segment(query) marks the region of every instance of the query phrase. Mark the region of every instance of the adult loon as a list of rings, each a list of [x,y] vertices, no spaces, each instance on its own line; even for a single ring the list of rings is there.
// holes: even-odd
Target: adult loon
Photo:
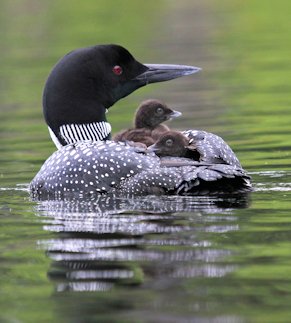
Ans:
[[[183,194],[205,188],[212,190],[223,190],[250,189],[250,182],[244,170],[240,167],[229,165],[224,165],[218,169],[210,163],[203,163],[177,158],[169,162],[162,160],[153,153],[147,153],[142,149],[123,143],[109,141],[111,128],[105,117],[106,110],[120,99],[126,96],[137,89],[150,83],[165,81],[197,72],[201,69],[196,67],[177,65],[149,64],[141,64],[123,47],[116,45],[99,45],[91,47],[78,49],[64,56],[55,66],[49,76],[45,86],[43,97],[43,104],[44,116],[53,140],[59,149],[48,158],[30,184],[30,190],[33,197],[40,198],[58,197],[76,195],[80,196],[99,193],[134,194]]]
[[[135,115],[134,122],[134,128],[128,129],[120,132],[113,137],[113,141],[131,141],[145,144],[147,146],[153,145],[159,138],[161,134],[171,130],[164,124],[162,122],[181,116],[181,112],[170,109],[166,104],[158,100],[154,99],[150,99],[142,102],[138,108]]]

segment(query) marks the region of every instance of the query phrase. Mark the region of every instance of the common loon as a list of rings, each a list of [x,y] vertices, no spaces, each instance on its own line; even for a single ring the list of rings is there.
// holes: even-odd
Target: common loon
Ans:
[[[159,138],[161,134],[165,132],[170,130],[166,125],[162,124],[162,122],[181,116],[181,112],[170,109],[167,105],[160,101],[155,99],[150,99],[142,102],[138,108],[135,115],[134,122],[134,128],[125,130],[115,135],[113,138],[114,141],[131,141],[145,144],[147,146],[153,145]]]
[[[38,198],[58,197],[76,195],[80,196],[99,193],[134,194],[180,194],[196,192],[205,187],[210,190],[249,190],[251,186],[248,177],[243,169],[235,165],[215,165],[177,158],[173,161],[163,161],[153,153],[147,153],[142,149],[123,143],[110,141],[111,126],[106,119],[105,113],[114,103],[137,89],[150,83],[161,82],[198,72],[201,68],[179,65],[149,64],[141,64],[123,47],[116,45],[98,45],[91,47],[78,49],[64,56],[55,66],[49,76],[45,86],[43,97],[43,104],[44,116],[49,128],[50,133],[54,142],[59,149],[48,158],[30,184],[30,190],[33,197]]]

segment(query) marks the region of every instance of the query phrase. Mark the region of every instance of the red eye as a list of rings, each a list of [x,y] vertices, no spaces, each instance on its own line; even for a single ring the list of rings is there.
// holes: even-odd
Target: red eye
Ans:
[[[119,75],[121,75],[123,71],[121,66],[115,65],[117,66],[114,66],[112,70],[113,70],[114,74]]]

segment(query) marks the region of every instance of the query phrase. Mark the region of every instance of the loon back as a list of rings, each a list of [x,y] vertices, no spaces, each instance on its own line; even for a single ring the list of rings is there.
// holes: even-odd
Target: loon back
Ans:
[[[37,175],[31,183],[32,196],[40,198],[69,196],[74,195],[83,196],[98,193],[110,193],[135,195],[152,194],[177,194],[194,193],[202,190],[231,192],[235,190],[244,190],[250,188],[249,178],[243,170],[234,166],[196,162],[185,158],[165,158],[161,159],[154,154],[142,149],[134,147],[125,143],[118,143],[110,141],[103,142],[85,142],[68,145],[57,151],[46,161]]]
[[[233,151],[225,141],[220,137],[214,134],[205,131],[197,130],[188,130],[181,133],[191,140],[189,142],[193,144],[200,155],[200,161],[205,162],[217,164],[225,164],[234,166],[238,168],[242,168],[241,164]]]

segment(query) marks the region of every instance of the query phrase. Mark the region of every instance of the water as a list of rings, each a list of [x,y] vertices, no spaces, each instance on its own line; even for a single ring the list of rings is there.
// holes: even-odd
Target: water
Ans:
[[[181,1],[177,2],[151,1],[142,4],[129,1],[100,2],[89,1],[81,5],[76,1],[27,1],[12,5],[3,0],[1,21],[2,29],[1,89],[0,220],[0,321],[8,322],[286,322],[290,320],[291,287],[290,270],[291,231],[290,108],[289,83],[291,79],[288,34],[290,36],[289,1],[279,0],[276,5],[255,1]],[[104,42],[122,43],[141,61],[152,63],[180,63],[202,66],[203,72],[194,76],[142,89],[116,104],[108,115],[115,131],[128,126],[137,104],[145,98],[157,97],[183,113],[183,117],[172,122],[171,126],[178,129],[200,128],[217,133],[228,141],[252,176],[255,189],[251,194],[210,196],[121,199],[107,196],[92,200],[36,202],[30,200],[26,186],[44,161],[55,149],[49,138],[41,113],[41,91],[48,72],[58,58],[73,48]]]

